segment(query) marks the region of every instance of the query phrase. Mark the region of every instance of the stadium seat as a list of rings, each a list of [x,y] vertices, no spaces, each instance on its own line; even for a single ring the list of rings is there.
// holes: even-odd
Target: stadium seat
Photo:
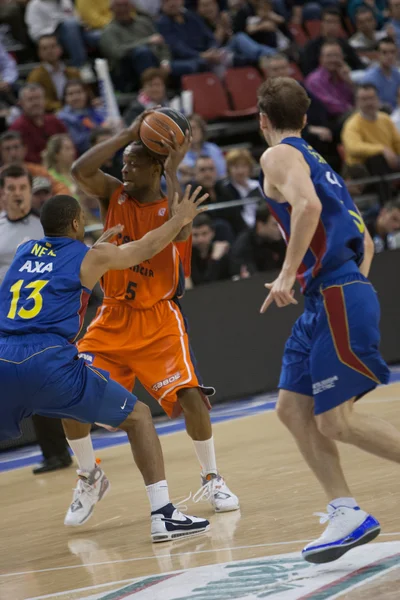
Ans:
[[[220,80],[214,73],[203,73],[199,74],[182,76],[182,86],[183,90],[190,90],[193,94],[193,103],[194,111],[203,117],[206,121],[215,120],[222,118],[235,118],[254,114],[253,110],[231,110],[229,105],[227,93]]]
[[[289,26],[289,29],[293,36],[296,43],[299,47],[304,47],[308,41],[308,37],[305,32],[301,25],[291,23]]]
[[[314,20],[307,20],[304,25],[306,31],[311,39],[314,39],[320,36],[321,32],[321,21],[317,19],[312,19]]]
[[[243,67],[239,68],[233,68],[227,70],[225,78],[225,84],[231,99],[233,109],[237,111],[250,111],[257,112],[257,91],[263,81],[258,71],[252,67]]]

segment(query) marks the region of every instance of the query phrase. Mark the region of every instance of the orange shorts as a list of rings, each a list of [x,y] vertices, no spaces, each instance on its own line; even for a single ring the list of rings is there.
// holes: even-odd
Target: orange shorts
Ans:
[[[216,393],[213,388],[204,387],[198,374],[190,346],[184,318],[178,305],[172,301],[161,301],[149,310],[134,310],[128,304],[112,300],[106,300],[98,310],[95,318],[89,326],[85,335],[78,343],[78,349],[87,362],[110,373],[111,378],[131,392],[137,377],[149,393],[157,400],[169,417],[177,417],[181,411],[177,395],[178,391],[185,388],[199,388],[208,408],[212,408],[207,397]]]

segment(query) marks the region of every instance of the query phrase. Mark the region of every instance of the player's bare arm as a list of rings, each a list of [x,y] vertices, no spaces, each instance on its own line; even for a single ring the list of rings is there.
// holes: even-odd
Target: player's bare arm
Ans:
[[[169,153],[164,166],[165,174],[167,185],[167,194],[169,201],[169,213],[171,217],[174,215],[174,205],[172,201],[178,193],[179,203],[183,196],[177,173],[180,165],[189,148],[191,141],[190,131],[186,132],[184,145],[180,146],[177,144],[176,137],[173,131],[170,132],[172,141],[172,145],[169,150]],[[182,229],[176,237],[175,241],[185,241],[190,237],[192,230],[192,222]]]
[[[101,207],[102,219],[104,220],[108,208],[110,197],[117,188],[122,185],[121,181],[101,171],[102,165],[115,155],[118,151],[134,141],[139,141],[139,130],[142,122],[146,115],[153,111],[144,111],[133,123],[130,127],[123,130],[111,138],[93,147],[76,160],[72,167],[72,174],[76,182],[83,191],[87,194],[98,198]]]
[[[268,196],[279,202],[287,202],[292,206],[291,217],[291,233],[286,252],[285,260],[278,278],[266,286],[270,291],[261,308],[263,314],[274,301],[280,307],[298,303],[294,298],[294,285],[297,272],[315,234],[322,208],[321,202],[316,194],[310,175],[308,166],[299,152],[294,148],[287,145],[280,145],[267,150],[262,157],[261,164],[265,177],[267,189],[264,190]]]
[[[360,272],[366,277],[368,277],[370,269],[374,255],[375,250],[374,243],[368,230],[365,228],[364,237],[364,257],[363,261],[360,266]]]
[[[88,288],[92,289],[99,279],[109,270],[123,270],[150,259],[156,255],[175,239],[181,229],[193,221],[196,216],[208,209],[200,206],[208,197],[208,193],[199,197],[201,186],[191,193],[191,186],[188,186],[180,204],[177,196],[174,216],[160,227],[149,232],[139,240],[118,246],[106,243],[97,243],[87,254],[82,263],[80,277],[82,285]],[[118,225],[104,234],[103,240],[108,239],[122,230],[122,226]]]

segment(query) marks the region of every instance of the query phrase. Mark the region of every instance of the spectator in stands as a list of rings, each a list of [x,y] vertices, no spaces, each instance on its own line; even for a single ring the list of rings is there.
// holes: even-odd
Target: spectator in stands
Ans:
[[[357,111],[345,122],[342,132],[342,140],[345,151],[345,161],[347,165],[360,164],[365,164],[371,175],[380,175],[398,170],[399,166],[400,144],[400,134],[387,114],[379,111],[379,100],[376,88],[370,84],[364,84],[359,86],[356,93]]]
[[[275,13],[272,9],[272,3],[268,0],[253,0],[244,3],[235,16],[233,20],[233,29],[235,33],[244,32],[248,34],[252,40],[267,47],[275,49],[284,50],[289,47],[292,35],[287,27],[284,16]]]
[[[261,190],[258,181],[252,178],[254,173],[256,164],[251,154],[247,149],[232,149],[227,155],[226,160],[228,174],[228,178],[222,182],[220,193],[220,200],[224,202],[235,200],[247,200],[254,199],[254,202],[237,207],[221,211],[220,216],[227,219],[231,223],[236,235],[248,227],[254,227],[256,212],[258,203],[262,200]]]
[[[390,19],[385,25],[386,32],[390,37],[396,41],[398,47],[400,44],[400,0],[389,0]]]
[[[400,85],[397,91],[397,106],[390,116],[398,131],[400,131]]]
[[[283,240],[277,223],[266,204],[258,208],[255,215],[255,223],[250,229],[243,232],[239,236],[234,243],[231,250],[231,274],[238,275],[245,273],[251,275],[259,271],[264,271],[281,268],[285,257],[286,245]]]
[[[41,165],[29,162],[25,162],[26,148],[23,143],[20,133],[16,131],[6,131],[0,138],[0,156],[2,168],[12,165],[17,165],[22,167],[29,172],[32,178],[38,178],[38,177],[50,180],[52,185],[52,194],[69,194],[68,188],[61,183],[51,177],[46,168]]]
[[[84,83],[79,80],[71,80],[65,85],[64,96],[64,108],[56,115],[65,125],[78,153],[81,154],[90,148],[90,132],[94,129],[101,126],[105,121],[105,116],[102,111],[92,106],[89,91]]]
[[[36,177],[33,179],[32,190],[32,206],[39,214],[44,203],[52,197],[52,183],[50,179],[45,177]]]
[[[320,56],[320,67],[308,75],[305,81],[306,88],[317,98],[322,102],[331,117],[335,118],[340,117],[352,109],[353,103],[353,87],[350,76],[350,71],[349,66],[343,61],[343,53],[340,45],[336,41],[332,42],[325,42],[322,46]]]
[[[30,0],[27,6],[25,17],[30,36],[36,43],[43,35],[55,33],[61,45],[70,58],[73,66],[81,69],[82,78],[86,81],[93,81],[94,77],[93,72],[88,64],[88,59],[85,42],[92,45],[93,41],[90,36],[90,32],[82,28],[76,16],[72,0]]]
[[[233,54],[234,65],[254,63],[258,63],[262,57],[272,55],[276,53],[276,49],[257,42],[244,32],[238,32],[233,35],[232,22],[229,13],[220,10],[217,0],[198,0],[197,12],[212,33],[217,43],[218,47],[224,47]]]
[[[215,229],[214,224],[211,219],[207,214],[203,214],[196,217],[193,223],[192,236],[192,240],[193,246],[192,250],[191,273],[190,282],[187,282],[187,287],[196,286],[200,284],[213,282],[230,278],[229,242],[225,240],[215,241]]]
[[[212,33],[199,16],[191,11],[185,10],[183,0],[162,0],[162,15],[158,22],[158,29],[170,48],[175,61],[179,60],[185,67],[185,73],[193,73],[210,70],[215,70],[219,74],[226,64],[227,58],[226,53],[217,47],[217,41]]]
[[[379,58],[378,56],[379,64],[368,68],[365,72],[362,82],[373,84],[378,91],[381,103],[386,104],[392,109],[396,108],[397,100],[397,94],[400,83],[400,73],[396,67],[397,53],[397,48],[395,42],[390,38],[384,38],[378,42]]]
[[[18,78],[18,73],[16,63],[13,57],[9,54],[1,41],[0,42],[0,101],[8,100],[8,104],[15,104],[15,98],[10,99],[15,89],[15,84]]]
[[[75,0],[76,11],[85,29],[90,32],[91,39],[96,41],[96,46],[98,45],[101,35],[101,31],[112,21],[112,13],[110,7],[110,0]]]
[[[134,11],[129,0],[111,0],[111,7],[113,14],[113,20],[104,28],[100,41],[100,47],[103,54],[108,60],[118,86],[123,90],[127,89],[132,80],[134,87],[138,87],[141,74],[147,69],[153,67],[159,67],[168,74],[172,71],[171,58],[171,53],[162,36],[158,33],[152,20],[149,16],[138,14]]]
[[[141,74],[141,88],[138,95],[124,113],[123,118],[128,127],[133,123],[134,119],[138,116],[145,110],[153,108],[157,106],[169,106],[169,100],[167,95],[166,80],[166,75],[165,71],[159,68],[149,68]]]
[[[334,7],[328,7],[323,10],[321,26],[321,35],[308,43],[304,49],[302,60],[302,72],[306,75],[317,69],[320,59],[320,55],[322,47],[326,41],[335,39],[340,46],[344,57],[344,61],[348,64],[351,70],[365,69],[365,66],[358,56],[356,52],[345,38],[341,37],[341,16],[338,8]]]
[[[59,134],[51,137],[48,141],[46,149],[43,154],[44,163],[51,176],[68,187],[70,195],[77,196],[77,186],[71,174],[72,165],[76,157],[76,149],[70,137],[66,134]]]
[[[31,239],[42,239],[43,231],[39,218],[32,209],[32,180],[30,174],[22,167],[18,165],[10,165],[1,171],[0,180],[0,188],[5,210],[0,216],[0,283],[1,283],[14,257],[18,245]],[[40,467],[33,469],[34,474],[42,473],[68,467],[73,463],[68,451],[68,447],[60,419],[53,419],[34,415],[33,421],[37,438],[43,454],[44,460]]]
[[[194,167],[199,156],[209,156],[213,161],[216,168],[217,178],[221,178],[226,176],[226,166],[225,159],[221,150],[218,145],[206,141],[206,132],[207,126],[204,120],[199,115],[195,114],[189,118],[192,131],[192,140],[190,148],[183,160],[181,164]]]
[[[19,93],[19,100],[22,111],[22,115],[12,123],[10,129],[20,133],[24,144],[27,150],[26,159],[28,162],[41,163],[41,153],[45,149],[47,141],[51,136],[60,133],[65,133],[66,129],[64,125],[55,115],[45,115],[45,95],[42,87],[37,84],[29,83],[22,87]]]
[[[19,43],[22,47],[22,51],[17,51],[22,60],[28,60],[31,53],[30,42],[24,18],[25,5],[26,0],[16,1],[11,2],[7,0],[2,0],[0,3],[0,23],[9,28],[9,34],[7,37],[11,38],[11,44],[14,42]]]
[[[377,23],[374,12],[370,6],[365,5],[361,5],[357,10],[355,14],[356,33],[350,37],[349,42],[354,49],[359,52],[371,52],[377,50],[379,41],[387,35],[385,31],[379,30],[377,28]]]
[[[387,0],[348,0],[347,5],[347,11],[350,18],[355,23],[355,15],[358,8],[366,4],[371,7],[374,12],[375,17],[379,28],[383,26],[386,16],[387,4]]]
[[[398,248],[399,246],[398,238],[400,230],[400,200],[398,197],[396,200],[387,202],[382,208],[373,210],[365,216],[364,220],[375,245],[375,252],[378,253],[387,250]]]
[[[120,152],[114,155],[114,157],[102,165],[101,170],[107,174],[119,179],[121,178],[122,162],[122,153]],[[92,147],[105,141],[111,138],[114,134],[111,128],[97,128],[92,131],[90,135],[90,146]]]
[[[149,14],[150,16],[154,18],[158,16],[161,10],[161,0],[131,0],[134,7],[141,12]]]
[[[65,86],[68,80],[80,78],[80,73],[78,69],[74,67],[68,67],[61,61],[62,49],[58,42],[57,37],[51,34],[42,36],[38,41],[38,54],[41,62],[40,66],[33,69],[29,74],[27,80],[30,83],[35,83],[41,85],[45,93],[45,107],[47,112],[55,112],[61,108],[64,94]]]

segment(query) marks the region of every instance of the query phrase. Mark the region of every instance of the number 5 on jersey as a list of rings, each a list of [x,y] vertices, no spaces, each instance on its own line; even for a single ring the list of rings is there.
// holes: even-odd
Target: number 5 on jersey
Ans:
[[[134,300],[136,295],[136,293],[137,283],[130,281],[129,282],[127,286],[125,297],[126,300]]]
[[[29,283],[25,286],[25,289],[34,289],[24,302],[33,301],[33,307],[28,310],[23,306],[17,311],[22,287],[25,281],[21,279],[11,286],[10,291],[12,294],[12,298],[10,307],[7,318],[14,319],[17,315],[23,319],[31,319],[37,316],[43,308],[43,297],[40,293],[49,281],[40,280]]]

